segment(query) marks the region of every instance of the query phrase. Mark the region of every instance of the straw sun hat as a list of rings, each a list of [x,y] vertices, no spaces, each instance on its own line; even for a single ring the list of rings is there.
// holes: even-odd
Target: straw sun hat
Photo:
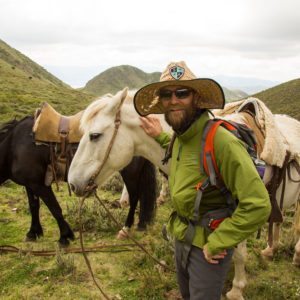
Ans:
[[[200,96],[198,103],[199,108],[216,109],[216,108],[220,109],[224,107],[225,101],[224,93],[220,85],[214,80],[206,78],[196,78],[196,77],[187,66],[184,61],[179,62],[174,62],[170,63],[162,74],[159,82],[153,83],[146,86],[137,91],[134,97],[134,105],[136,110],[141,116],[145,116],[149,114],[160,114],[164,113],[164,109],[158,97],[158,91],[162,88],[168,86],[177,86],[177,85],[191,88],[197,92]]]

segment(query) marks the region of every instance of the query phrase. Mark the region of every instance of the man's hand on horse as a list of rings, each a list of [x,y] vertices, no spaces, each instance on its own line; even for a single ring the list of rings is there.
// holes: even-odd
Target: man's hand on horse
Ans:
[[[219,264],[219,260],[224,258],[227,254],[227,251],[225,250],[217,254],[213,255],[210,253],[209,252],[207,248],[207,245],[204,245],[203,250],[204,256],[208,263],[215,264]]]
[[[148,117],[140,117],[141,123],[141,125],[140,125],[148,135],[154,138],[158,136],[162,131],[162,127],[158,118],[154,117],[146,116]]]

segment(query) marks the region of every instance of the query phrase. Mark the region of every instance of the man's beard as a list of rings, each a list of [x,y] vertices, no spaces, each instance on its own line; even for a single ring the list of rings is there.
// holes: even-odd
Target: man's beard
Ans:
[[[191,124],[194,120],[197,112],[194,108],[190,108],[188,109],[184,109],[178,112],[170,110],[165,113],[165,118],[166,122],[170,125],[175,132],[180,134],[184,132]]]

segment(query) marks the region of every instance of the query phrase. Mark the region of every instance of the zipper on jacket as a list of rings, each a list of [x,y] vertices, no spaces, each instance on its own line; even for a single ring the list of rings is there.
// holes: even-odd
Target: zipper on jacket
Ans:
[[[177,161],[181,160],[180,159],[182,149],[182,145],[180,143],[177,157]]]

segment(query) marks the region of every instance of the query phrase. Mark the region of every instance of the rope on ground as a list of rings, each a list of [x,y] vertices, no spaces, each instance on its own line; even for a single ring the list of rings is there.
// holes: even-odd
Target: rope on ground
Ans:
[[[24,255],[43,256],[45,257],[50,256],[54,256],[58,253],[57,252],[56,250],[39,250],[23,249],[10,245],[0,245],[0,254],[13,253],[18,253]],[[133,250],[128,248],[132,247],[136,247],[136,245],[134,244],[123,244],[119,243],[121,244],[108,244],[96,245],[84,248],[87,253],[104,252],[111,252],[115,253],[120,252],[132,251]],[[60,248],[60,249],[63,253],[64,254],[73,254],[82,253],[82,251],[81,247],[73,247],[71,248]],[[120,247],[119,249],[114,249],[117,248]]]
[[[128,237],[131,240],[144,252],[153,260],[158,264],[164,268],[172,272],[176,272],[176,271],[165,264],[162,263],[156,258],[140,243],[128,232],[126,232],[123,228],[123,227],[116,219],[104,203],[99,197],[96,192],[95,190],[94,193],[94,194],[96,198],[103,208],[104,208],[108,215],[111,219],[116,224],[120,231],[121,229]]]
[[[109,210],[104,203],[99,197],[96,192],[96,191],[97,190],[92,188],[89,192],[87,192],[83,198],[81,200],[79,208],[79,220],[80,228],[79,232],[80,240],[81,247],[84,258],[89,271],[92,277],[93,281],[105,299],[109,300],[110,299],[106,293],[105,293],[96,280],[89,260],[86,254],[83,241],[83,226],[81,220],[81,212],[84,202],[89,195],[93,192],[95,197],[111,219],[117,226],[117,227],[125,233],[134,243],[137,246],[144,252],[153,260],[158,264],[164,268],[169,270],[170,271],[175,272],[175,270],[164,264],[163,264],[156,258],[152,255],[150,253],[144,246],[135,239],[133,238],[131,234],[125,231],[124,231],[123,227],[116,219]]]

